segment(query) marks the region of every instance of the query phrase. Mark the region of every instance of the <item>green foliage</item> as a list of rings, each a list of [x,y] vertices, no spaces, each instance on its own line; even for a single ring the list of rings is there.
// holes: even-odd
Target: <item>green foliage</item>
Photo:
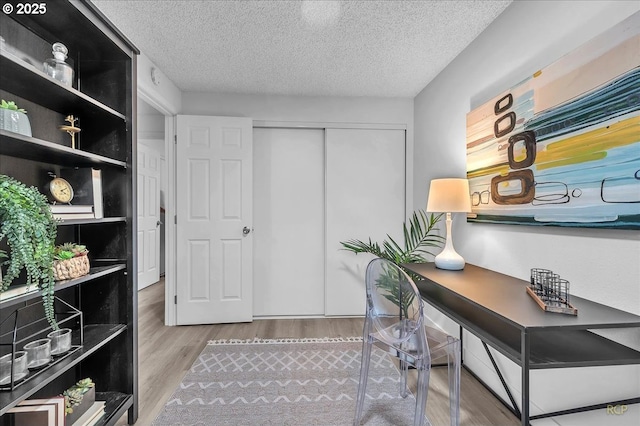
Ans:
[[[401,308],[404,319],[410,317],[409,308],[413,302],[415,294],[410,288],[404,276],[400,274],[398,269],[386,268],[378,278],[375,285],[381,290],[381,293],[385,298]],[[400,285],[402,291],[398,291],[398,286]]]
[[[425,255],[433,255],[430,249],[442,246],[445,238],[436,233],[438,230],[437,225],[443,214],[436,215],[432,214],[428,215],[424,211],[420,210],[413,213],[408,225],[403,223],[403,235],[404,241],[402,245],[398,244],[392,237],[387,234],[387,239],[380,244],[372,241],[370,237],[367,242],[352,239],[341,243],[343,249],[351,251],[357,254],[362,253],[369,253],[392,262],[402,269],[402,263],[414,263],[426,261]],[[386,293],[385,297],[403,310],[403,314],[407,317],[409,307],[413,301],[414,293],[409,291],[402,292],[402,300],[400,300],[396,290],[400,278],[397,271],[390,269],[384,272],[378,279],[376,286]],[[414,280],[417,278],[415,274],[403,268]]]
[[[14,101],[10,101],[8,102],[3,99],[2,99],[0,104],[0,108],[16,111],[27,114],[27,111],[21,108],[18,108]]]
[[[65,399],[65,413],[68,414],[73,413],[73,409],[81,403],[85,394],[92,388],[96,385],[93,382],[90,378],[85,378],[76,383],[74,386],[64,391],[63,395]]]
[[[27,286],[35,285],[39,287],[42,292],[43,302],[46,318],[54,329],[58,328],[55,318],[53,305],[54,297],[53,254],[57,229],[46,198],[34,187],[28,187],[12,178],[5,175],[0,175],[0,241],[5,238],[11,251],[7,267],[0,286],[0,293],[7,290],[13,281],[20,273],[22,269],[26,270]]]
[[[436,226],[443,214],[434,215],[434,214],[427,215],[424,211],[420,210],[413,213],[412,217],[409,222],[409,228],[405,222],[403,228],[404,243],[400,245],[391,237],[387,233],[387,240],[382,241],[382,246],[376,242],[372,242],[370,237],[367,242],[352,239],[341,243],[343,249],[351,251],[355,253],[370,253],[378,257],[389,260],[399,266],[404,263],[413,263],[426,261],[425,255],[433,255],[429,249],[441,246],[445,238],[434,232],[438,230]]]
[[[68,242],[61,245],[55,247],[54,252],[54,260],[67,260],[75,257],[82,256],[86,256],[88,253],[86,246]]]

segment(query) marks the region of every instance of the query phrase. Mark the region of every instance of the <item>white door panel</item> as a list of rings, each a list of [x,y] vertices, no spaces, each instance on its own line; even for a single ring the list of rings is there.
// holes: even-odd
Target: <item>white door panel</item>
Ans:
[[[159,281],[159,259],[160,253],[159,249],[160,237],[159,227],[160,223],[160,156],[156,151],[142,144],[137,144],[138,160],[138,189],[137,193],[138,213],[138,290]]]
[[[255,128],[254,133],[254,216],[254,315],[259,316],[285,316],[324,315],[324,130],[315,129]]]
[[[253,316],[252,273],[252,233],[244,234],[243,228],[252,229],[252,120],[247,118],[192,116],[177,116],[178,137],[176,153],[177,201],[177,324],[197,324],[251,321]]]
[[[364,272],[372,256],[363,254],[356,255],[341,249],[340,241],[354,239],[380,241],[390,234],[394,239],[402,237],[401,228],[405,218],[405,130],[330,129],[326,129],[326,299],[326,315],[365,315],[365,295]]]

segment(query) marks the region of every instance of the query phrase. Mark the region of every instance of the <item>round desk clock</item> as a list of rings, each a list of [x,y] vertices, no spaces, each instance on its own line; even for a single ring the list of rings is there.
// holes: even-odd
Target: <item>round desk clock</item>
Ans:
[[[74,192],[72,187],[70,183],[66,180],[62,178],[58,177],[54,177],[49,184],[49,191],[52,197],[56,202],[63,203],[70,203],[74,196]]]

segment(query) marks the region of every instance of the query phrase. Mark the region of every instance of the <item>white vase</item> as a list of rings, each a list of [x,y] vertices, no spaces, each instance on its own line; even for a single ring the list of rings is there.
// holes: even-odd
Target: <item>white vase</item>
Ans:
[[[32,135],[29,119],[26,114],[21,112],[4,108],[0,108],[0,129],[1,129],[17,133],[31,137]]]

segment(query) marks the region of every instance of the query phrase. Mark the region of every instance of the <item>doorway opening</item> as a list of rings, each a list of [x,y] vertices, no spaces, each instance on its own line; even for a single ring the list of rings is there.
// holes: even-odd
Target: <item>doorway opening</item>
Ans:
[[[166,295],[172,295],[175,291],[175,262],[170,261],[175,252],[175,225],[172,219],[175,215],[175,206],[174,163],[174,106],[166,105],[153,93],[147,93],[141,85],[138,89],[136,132],[137,138],[136,161],[138,168],[137,196],[138,222],[138,290],[152,284],[163,286]],[[166,325],[175,325],[175,306],[172,297],[165,297],[164,321]]]
[[[167,183],[166,178],[165,135],[165,116],[143,100],[139,100],[138,105],[137,124],[137,178],[138,246],[138,291],[159,281],[165,274],[165,228]]]

